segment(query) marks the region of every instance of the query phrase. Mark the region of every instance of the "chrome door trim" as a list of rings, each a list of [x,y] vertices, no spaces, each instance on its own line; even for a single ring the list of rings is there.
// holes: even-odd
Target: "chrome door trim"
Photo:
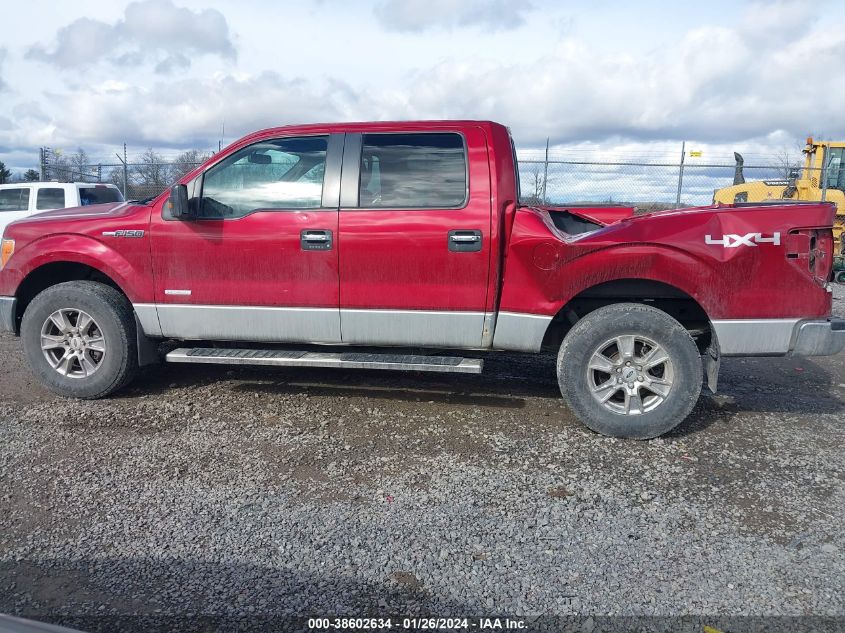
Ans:
[[[341,313],[341,325],[343,344],[399,346],[424,346],[431,347],[481,349],[486,312],[458,311],[356,309],[342,308]]]
[[[502,311],[498,313],[493,340],[493,348],[500,350],[537,352],[541,349],[544,336],[553,317],[551,316]]]
[[[409,346],[475,349],[489,349],[491,345],[495,349],[517,351],[539,351],[552,316],[508,312],[492,313],[469,311],[310,308],[255,306],[176,304],[133,304],[146,336],[175,338],[185,340],[214,340],[322,343],[383,346]]]
[[[265,306],[209,305],[181,304],[160,304],[155,307],[160,328],[157,334],[151,334],[147,329],[148,313],[143,315],[145,304],[135,304],[135,309],[147,335],[186,340],[221,340],[267,342],[326,343],[340,344],[340,322],[337,308],[300,308]]]

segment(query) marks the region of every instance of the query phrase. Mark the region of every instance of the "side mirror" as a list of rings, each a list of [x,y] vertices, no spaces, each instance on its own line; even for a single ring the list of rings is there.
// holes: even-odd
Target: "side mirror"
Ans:
[[[171,189],[170,196],[165,204],[169,213],[172,218],[180,220],[191,220],[192,214],[189,205],[187,186],[183,184],[176,184]]]

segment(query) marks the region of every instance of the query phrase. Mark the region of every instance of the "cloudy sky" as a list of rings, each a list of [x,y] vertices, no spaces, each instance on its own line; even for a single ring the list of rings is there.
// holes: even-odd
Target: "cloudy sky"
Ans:
[[[808,135],[845,138],[845,2],[712,0],[708,2],[496,0],[247,0],[27,1],[6,1],[0,39],[0,159],[15,170],[36,166],[39,145],[71,150],[81,146],[93,157],[106,159],[125,141],[136,154],[148,147],[174,152],[186,148],[216,148],[225,121],[224,144],[249,131],[273,125],[317,121],[428,118],[491,118],[510,125],[520,148],[540,147],[547,137],[564,152],[612,157],[655,158],[688,140],[715,158],[726,158],[734,147],[764,158]]]

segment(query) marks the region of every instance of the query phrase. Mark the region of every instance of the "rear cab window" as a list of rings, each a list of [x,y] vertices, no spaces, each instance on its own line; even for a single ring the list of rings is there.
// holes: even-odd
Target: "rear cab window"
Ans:
[[[359,207],[364,208],[375,208],[446,209],[463,207],[467,200],[467,162],[464,138],[458,133],[375,133],[363,135],[359,189]]]
[[[0,189],[0,212],[27,211],[29,207],[30,190],[27,186],[20,188],[14,188]]]
[[[36,201],[36,210],[42,210],[61,209],[66,207],[65,200],[65,191],[63,188],[51,187],[44,187],[38,189]]]
[[[121,193],[118,189],[104,186],[79,187],[80,205],[83,206],[108,203],[123,202],[123,197]]]

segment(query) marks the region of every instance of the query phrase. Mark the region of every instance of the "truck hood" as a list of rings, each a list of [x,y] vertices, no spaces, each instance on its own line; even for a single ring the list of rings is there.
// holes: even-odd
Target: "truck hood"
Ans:
[[[19,222],[40,221],[49,221],[61,219],[71,220],[85,218],[100,218],[114,214],[118,212],[129,205],[125,202],[116,202],[76,207],[72,207],[41,212],[23,219]]]

